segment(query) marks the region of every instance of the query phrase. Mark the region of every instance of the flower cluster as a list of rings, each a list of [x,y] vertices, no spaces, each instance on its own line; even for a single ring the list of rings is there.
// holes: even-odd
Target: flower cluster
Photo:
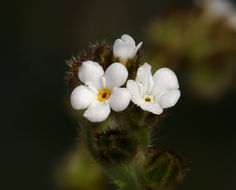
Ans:
[[[156,114],[161,114],[164,108],[168,108],[174,106],[177,102],[180,96],[178,80],[174,72],[167,68],[162,68],[158,70],[152,76],[150,64],[145,63],[137,69],[135,80],[127,80],[129,77],[129,71],[126,66],[126,63],[135,58],[136,55],[142,44],[141,41],[136,47],[135,42],[131,36],[124,34],[121,38],[116,40],[112,48],[113,58],[120,62],[113,62],[107,67],[105,71],[101,64],[93,60],[89,60],[83,61],[78,71],[78,78],[82,84],[78,86],[72,91],[71,98],[71,104],[74,109],[79,110],[86,109],[83,116],[92,122],[101,122],[107,119],[111,111],[119,112],[124,110],[130,105],[130,100],[135,104],[144,110]]]

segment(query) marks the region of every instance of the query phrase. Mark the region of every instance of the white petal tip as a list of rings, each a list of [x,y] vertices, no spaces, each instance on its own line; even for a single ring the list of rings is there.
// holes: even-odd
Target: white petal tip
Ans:
[[[159,102],[162,108],[169,108],[175,106],[179,99],[181,95],[180,91],[178,90],[174,90],[167,92],[167,93],[160,97],[160,98]]]
[[[89,120],[89,121],[94,122],[101,122],[105,120],[106,120],[110,113],[110,107],[107,102],[98,102],[100,101],[96,102],[89,106],[89,107],[85,112],[83,116]]]
[[[137,45],[136,49],[138,52],[138,49],[142,46],[143,42],[141,42]]]
[[[159,115],[163,112],[163,110],[160,106],[159,104],[155,103],[143,103],[139,105],[143,110],[150,112],[154,114]]]
[[[91,102],[95,100],[95,96],[96,96],[87,86],[81,85],[80,85],[73,90],[71,94],[71,104],[73,108],[77,110],[86,109],[89,105]]]
[[[126,67],[122,64],[118,62],[116,62],[112,64],[106,69],[104,77],[105,77],[106,88],[112,89],[114,87],[119,87],[123,85],[126,81],[128,76],[128,72]]]

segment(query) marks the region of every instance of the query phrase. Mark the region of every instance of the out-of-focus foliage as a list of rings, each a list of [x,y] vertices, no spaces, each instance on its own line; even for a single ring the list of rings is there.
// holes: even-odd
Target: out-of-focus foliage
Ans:
[[[236,71],[236,31],[234,27],[231,27],[224,17],[219,17],[215,18],[206,13],[206,10],[202,7],[196,7],[191,10],[171,10],[168,14],[164,15],[153,22],[148,31],[148,36],[151,47],[147,53],[148,62],[152,64],[155,69],[162,67],[168,67],[174,70],[182,83],[181,88],[192,97],[196,97],[200,100],[218,100],[227,94],[235,90],[234,83]]]
[[[62,163],[59,167],[56,174],[57,177],[56,180],[60,188],[60,189],[69,190],[104,190],[106,182],[105,183],[105,178],[101,169],[92,159],[86,150],[86,149],[83,143],[81,143],[74,147],[74,148],[66,157]]]

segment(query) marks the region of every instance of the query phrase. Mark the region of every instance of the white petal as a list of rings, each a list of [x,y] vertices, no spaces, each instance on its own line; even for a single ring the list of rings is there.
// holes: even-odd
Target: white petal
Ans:
[[[121,61],[126,61],[126,60],[134,57],[136,53],[135,50],[135,46],[134,46],[130,44],[125,44],[122,40],[118,39],[117,39],[114,44],[113,47],[113,52],[114,56],[120,58]]]
[[[140,106],[143,110],[151,112],[154,114],[160,114],[164,111],[163,110],[158,103],[148,103],[142,102],[144,103],[140,104]]]
[[[151,71],[151,66],[148,64],[146,63],[140,67],[139,68],[137,72],[137,75],[135,81],[143,86],[141,86],[142,90],[141,95],[143,96],[150,93],[153,85],[153,79]]]
[[[158,103],[159,101],[160,106],[163,108],[168,108],[174,106],[177,102],[180,97],[180,91],[178,90],[173,90],[169,91],[164,94],[160,97]]]
[[[77,87],[72,91],[71,98],[71,104],[73,108],[78,110],[82,109],[86,109],[92,102],[96,100],[96,94],[92,91],[86,86],[82,85],[81,85]]]
[[[105,80],[105,87],[110,89],[114,87],[119,87],[123,85],[126,81],[128,76],[128,72],[126,68],[123,64],[117,62],[110,65],[105,72],[105,76],[104,74]]]
[[[87,85],[92,87],[99,91],[102,87],[102,76],[104,75],[104,71],[102,67],[96,62],[90,61],[85,61],[84,63],[83,61],[81,68],[80,66],[78,75],[80,80],[81,81]]]
[[[108,103],[109,102],[105,102],[95,101],[97,102],[93,102],[85,112],[84,114],[84,118],[85,116],[89,121],[94,122],[101,122],[105,120],[106,120],[110,113],[110,107]]]
[[[137,53],[138,49],[142,46],[143,42],[140,42],[136,47],[136,51],[135,55]]]
[[[136,82],[132,80],[128,80],[127,85],[127,89],[130,91],[131,95],[131,100],[132,100],[134,104],[139,105],[142,101],[141,95],[139,89],[139,88]]]
[[[155,97],[166,91],[171,90],[175,90],[179,88],[178,80],[174,72],[171,70],[167,68],[162,68],[158,70],[157,70],[154,75],[153,78],[154,83],[151,94]]]
[[[109,99],[110,105],[112,110],[116,111],[117,112],[122,111],[128,107],[130,101],[131,95],[128,89],[124,88],[120,88],[114,87],[116,88],[113,88],[111,95]]]
[[[135,42],[133,38],[129,35],[128,34],[124,34],[121,36],[121,40],[124,42],[128,44],[128,43],[134,46],[135,46]]]

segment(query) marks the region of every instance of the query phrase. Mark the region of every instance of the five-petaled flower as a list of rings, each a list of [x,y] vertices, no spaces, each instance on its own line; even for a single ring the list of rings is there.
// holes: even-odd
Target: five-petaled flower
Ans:
[[[126,81],[128,76],[128,72],[125,66],[117,62],[112,64],[106,69],[105,74],[102,67],[97,62],[89,61],[85,61],[79,69],[78,76],[81,82],[82,82],[86,85],[81,85],[75,88],[71,95],[71,103],[73,108],[79,110],[83,109],[87,109],[84,113],[84,117],[86,117],[89,121],[94,122],[100,122],[105,120],[109,116],[110,112],[110,108],[116,112],[123,111],[128,105],[130,101],[131,96],[129,90],[125,88],[120,88]]]
[[[121,36],[121,39],[117,39],[114,43],[113,47],[113,51],[114,57],[119,59],[119,61],[125,64],[128,60],[134,58],[139,48],[141,47],[142,43],[141,41],[136,47],[134,39],[130,36],[126,34],[125,34]]]
[[[176,104],[180,96],[179,86],[177,77],[173,71],[167,68],[162,68],[156,71],[153,77],[151,71],[151,66],[146,63],[140,67],[139,67],[135,81],[130,79],[127,83],[127,87],[131,93],[131,99],[133,103],[139,106],[144,110],[151,112],[155,114],[161,114],[164,108],[172,107]]]

